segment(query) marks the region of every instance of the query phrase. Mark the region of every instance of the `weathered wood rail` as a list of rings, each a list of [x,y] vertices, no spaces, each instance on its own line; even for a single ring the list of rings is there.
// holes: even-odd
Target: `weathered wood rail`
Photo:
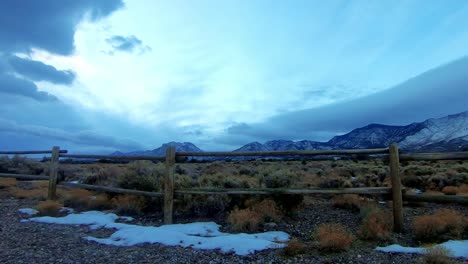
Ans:
[[[295,151],[236,152],[176,152],[175,147],[167,147],[165,157],[149,156],[98,155],[68,154],[67,150],[62,150],[58,147],[54,147],[50,150],[30,151],[0,151],[0,154],[17,155],[40,154],[51,154],[49,165],[49,176],[0,173],[0,177],[10,177],[25,180],[49,180],[48,199],[56,199],[56,184],[69,188],[81,188],[104,192],[139,195],[154,197],[164,197],[164,223],[172,224],[174,196],[191,194],[200,195],[240,195],[244,194],[253,195],[292,194],[312,195],[317,194],[363,194],[390,195],[393,202],[393,209],[394,231],[399,232],[403,231],[403,201],[431,202],[446,203],[453,202],[468,205],[468,196],[413,195],[404,193],[401,185],[400,166],[400,161],[425,160],[468,160],[468,152],[436,153],[420,153],[400,154],[396,143],[392,143],[388,148],[366,149],[331,150]],[[379,159],[388,160],[390,169],[391,187],[345,188],[338,189],[310,188],[304,189],[282,188],[252,188],[244,189],[210,188],[177,189],[174,185],[174,171],[176,163],[186,157],[237,157],[241,156],[260,157],[291,156],[326,156],[349,155],[378,155]],[[165,162],[164,192],[151,192],[85,184],[65,182],[58,182],[57,176],[60,158],[121,160],[119,161],[145,160]]]

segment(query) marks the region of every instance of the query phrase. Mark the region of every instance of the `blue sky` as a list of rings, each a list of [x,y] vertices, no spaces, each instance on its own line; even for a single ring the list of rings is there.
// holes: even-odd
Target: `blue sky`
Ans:
[[[274,139],[305,139],[326,141],[333,136],[370,123],[404,124],[468,110],[465,102],[468,95],[468,9],[468,1],[246,1],[126,1],[114,0],[92,1],[23,1],[5,0],[0,3],[0,149],[48,148],[55,144],[75,152],[106,152],[155,148],[167,141],[189,141],[206,150],[231,150],[251,141],[264,141]]]

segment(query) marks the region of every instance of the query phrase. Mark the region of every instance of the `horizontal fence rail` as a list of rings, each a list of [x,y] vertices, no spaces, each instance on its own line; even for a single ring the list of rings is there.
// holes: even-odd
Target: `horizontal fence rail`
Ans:
[[[364,154],[388,154],[388,148],[382,148],[378,149],[360,149],[338,150],[326,150],[304,151],[263,151],[259,152],[255,151],[245,152],[176,152],[176,157],[186,157],[207,156],[212,157],[245,156],[263,156],[261,157],[270,156],[309,156],[332,155],[341,155]]]
[[[60,154],[59,157],[67,158],[88,159],[99,159],[120,160],[143,160],[160,161],[164,161],[166,157],[156,156],[135,156],[115,155],[99,155],[79,154]]]
[[[221,188],[200,188],[184,189],[176,190],[174,194],[247,194],[258,195],[281,194],[391,194],[391,188],[385,187],[369,187],[367,188],[346,188],[334,189],[306,188],[300,189],[284,188],[255,188],[243,189]]]
[[[52,154],[52,150],[32,150],[28,151],[0,151],[0,154],[3,155],[13,155],[17,154],[19,155],[36,154]],[[60,153],[66,153],[69,151],[65,150],[60,150]]]

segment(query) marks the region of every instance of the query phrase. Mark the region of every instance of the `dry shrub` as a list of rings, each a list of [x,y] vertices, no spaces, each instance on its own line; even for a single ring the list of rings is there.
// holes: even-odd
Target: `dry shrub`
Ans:
[[[124,194],[126,195],[121,195],[114,197],[111,201],[116,210],[117,213],[120,214],[131,215],[135,215],[141,213],[142,211],[146,206],[146,201],[143,197],[132,195],[128,195]]]
[[[350,210],[355,212],[359,212],[360,208],[363,203],[363,202],[359,196],[360,195],[352,194],[346,194],[342,195],[334,196],[332,200],[334,208],[335,207]]]
[[[112,206],[111,202],[109,199],[107,194],[98,194],[94,196],[90,196],[87,205],[87,209],[92,210],[103,210],[110,209]]]
[[[266,199],[260,202],[255,202],[255,200],[250,200],[245,203],[249,207],[245,209],[240,209],[236,208],[230,212],[228,217],[228,221],[231,225],[235,231],[254,231],[261,224],[266,222],[277,221],[281,220],[282,214],[278,207],[274,201],[270,199]]]
[[[359,231],[359,235],[362,239],[371,240],[384,240],[390,237],[393,226],[392,218],[391,214],[375,207],[374,207],[369,209],[369,210],[364,217]]]
[[[450,250],[445,247],[441,246],[435,246],[426,250],[425,254],[423,258],[425,264],[445,264],[452,263],[450,256],[453,254]]]
[[[259,203],[252,205],[252,209],[260,214],[263,222],[279,221],[282,217],[282,214],[278,207],[274,201],[270,199],[265,199]]]
[[[229,213],[227,221],[232,227],[235,231],[254,231],[258,227],[261,222],[261,215],[257,212],[256,212],[249,208],[245,209],[241,209],[235,208],[234,210]]]
[[[83,189],[72,189],[67,191],[66,191],[63,198],[64,199],[64,203],[66,207],[71,207],[77,209],[83,210],[88,208],[88,204],[90,200],[90,197],[93,196],[93,193],[87,190]]]
[[[33,183],[32,181],[31,187],[34,189],[48,188],[49,182],[47,181],[34,181]]]
[[[462,184],[458,189],[459,193],[458,191],[458,195],[468,195],[468,184]]]
[[[0,189],[8,188],[12,187],[16,187],[17,183],[17,180],[14,178],[1,178],[0,181]]]
[[[332,252],[337,252],[347,250],[353,241],[353,237],[342,225],[334,223],[325,223],[327,224],[322,224],[318,226],[315,233],[315,237],[318,243],[319,249]]]
[[[306,246],[296,238],[292,238],[287,244],[285,248],[284,247],[281,253],[283,254],[281,255],[288,256],[293,256],[301,254],[305,252],[306,248]]]
[[[14,187],[9,189],[9,193],[16,198],[21,199],[33,199],[44,200],[47,198],[48,190],[46,189],[30,189],[28,190]]]
[[[430,215],[424,215],[416,217],[415,218],[412,225],[413,229],[413,233],[416,238],[420,240],[429,241],[444,241],[450,239],[458,239],[462,236],[464,229],[467,224],[464,218],[463,214],[457,211],[449,209],[440,209],[434,213]]]
[[[36,208],[39,212],[42,215],[55,216],[59,214],[60,210],[63,206],[60,202],[51,200],[47,200],[45,201],[41,201],[36,207]]]
[[[444,193],[446,195],[455,195],[459,192],[458,187],[454,186],[446,186],[442,189],[442,193]]]

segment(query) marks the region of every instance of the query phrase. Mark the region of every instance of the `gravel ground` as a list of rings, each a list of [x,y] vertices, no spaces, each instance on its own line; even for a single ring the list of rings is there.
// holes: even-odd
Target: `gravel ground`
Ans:
[[[317,251],[312,249],[304,254],[293,257],[285,257],[280,254],[282,250],[267,250],[247,256],[241,256],[220,253],[219,251],[195,250],[187,248],[165,246],[157,244],[143,244],[138,246],[126,247],[107,246],[84,240],[82,237],[90,235],[100,237],[105,237],[111,234],[113,230],[92,230],[86,226],[55,225],[29,222],[21,223],[20,220],[26,217],[18,212],[19,208],[34,207],[37,201],[12,198],[0,189],[0,263],[7,263],[423,263],[421,256],[408,254],[393,254],[374,251],[375,244],[364,242],[355,242],[350,250],[343,253],[322,255]],[[310,235],[312,230],[320,223],[331,222],[343,223],[353,231],[357,230],[359,223],[359,216],[345,210],[332,208],[328,200],[318,200],[304,208],[302,212],[294,218],[278,224],[270,229],[285,231],[307,243],[312,243]],[[420,215],[448,205],[432,205],[428,207],[405,207],[406,224],[410,223],[410,216]],[[391,241],[408,245],[414,244],[410,234],[394,236]],[[160,223],[159,220],[150,219],[146,216],[137,217],[136,221],[141,224],[151,224]],[[467,214],[467,207],[459,206],[450,206]],[[191,219],[175,219],[180,222],[185,222]],[[468,263],[458,259],[453,263]],[[219,223],[223,224],[221,219],[211,219]]]

